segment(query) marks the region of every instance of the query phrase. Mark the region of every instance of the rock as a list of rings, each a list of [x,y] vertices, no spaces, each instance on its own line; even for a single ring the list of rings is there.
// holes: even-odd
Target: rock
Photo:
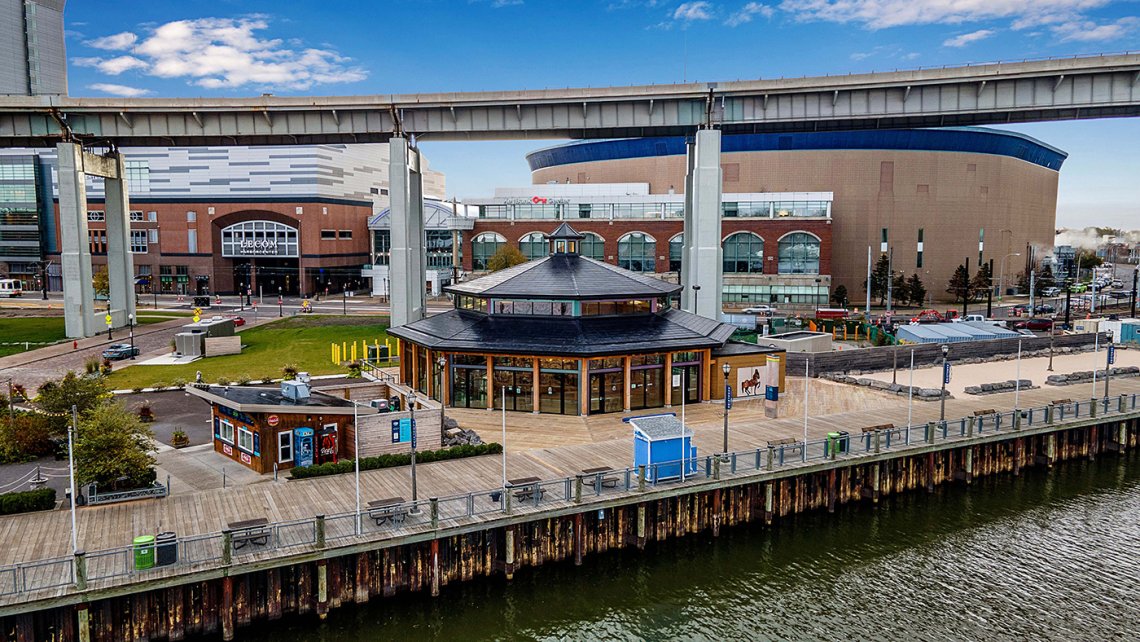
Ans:
[[[875,380],[868,378],[864,378],[862,377],[857,379],[858,385],[863,386],[870,386]]]
[[[975,395],[982,393],[982,388],[979,386],[967,386],[964,390],[965,393]]]
[[[981,392],[990,392],[994,390],[994,385],[990,383],[984,383],[979,386]]]
[[[918,396],[926,398],[937,398],[941,397],[941,390],[932,388],[921,388],[918,392]]]
[[[889,390],[892,384],[888,382],[877,380],[873,380],[870,386],[872,389],[881,390]]]

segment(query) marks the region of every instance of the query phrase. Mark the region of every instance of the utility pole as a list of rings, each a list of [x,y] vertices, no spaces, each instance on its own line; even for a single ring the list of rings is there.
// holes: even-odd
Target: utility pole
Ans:
[[[871,262],[872,250],[871,246],[868,246],[867,251],[866,290],[866,305],[864,313],[865,319],[869,324],[870,321],[871,291],[872,284],[871,277]]]
[[[891,316],[892,307],[893,285],[893,247],[888,248],[888,270],[887,293],[887,299],[886,312],[888,317]]]
[[[986,315],[987,319],[992,317],[993,283],[992,275],[993,271],[993,259],[991,258],[988,263],[987,278],[987,310]]]
[[[970,258],[968,255],[965,260],[966,275],[967,281],[966,286],[964,290],[962,315],[964,319],[968,314],[968,302],[971,295],[970,280],[969,270]]]
[[[1130,318],[1136,318],[1137,298],[1137,293],[1138,279],[1140,279],[1140,266],[1134,269],[1132,288],[1130,299]]]

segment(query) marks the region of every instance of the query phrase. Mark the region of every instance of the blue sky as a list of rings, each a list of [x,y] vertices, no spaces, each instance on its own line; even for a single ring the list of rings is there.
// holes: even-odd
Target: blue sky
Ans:
[[[70,0],[65,11],[71,95],[211,96],[372,94],[664,83],[819,75],[1140,49],[1140,3],[1135,0],[800,0],[742,1],[584,0],[564,2],[529,0],[406,0],[363,2],[227,0],[167,2],[118,1],[111,11],[107,2]],[[1071,153],[1062,173],[1058,225],[1105,224],[1140,228],[1140,192],[1134,143],[1140,140],[1140,119],[1031,124],[1013,127]],[[530,183],[524,152],[556,141],[423,144],[433,166],[447,173],[450,196],[487,196],[495,186]]]

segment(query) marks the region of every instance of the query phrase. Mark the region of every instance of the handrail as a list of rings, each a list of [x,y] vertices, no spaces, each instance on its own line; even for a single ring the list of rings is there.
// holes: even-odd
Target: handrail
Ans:
[[[1133,413],[1140,407],[1140,394],[1134,393],[1108,398],[1094,398],[886,429],[862,434],[803,441],[682,460],[665,461],[592,474],[539,480],[520,486],[487,488],[466,493],[407,502],[392,507],[392,514],[404,515],[400,520],[371,518],[367,509],[360,514],[349,512],[265,524],[265,542],[235,547],[231,534],[225,531],[184,536],[173,542],[152,544],[156,549],[173,545],[180,554],[173,564],[195,571],[210,563],[229,564],[246,556],[271,551],[326,548],[327,543],[351,539],[367,541],[413,532],[496,513],[504,516],[541,511],[543,506],[570,506],[605,495],[636,494],[663,484],[690,485],[706,483],[711,479],[758,477],[774,472],[822,461],[851,460],[920,445],[987,438],[992,433],[1012,433],[1032,426],[1059,425],[1088,418]],[[70,585],[86,587],[88,581],[144,577],[153,569],[136,569],[132,545],[68,557],[54,557],[0,567],[0,598]],[[676,475],[683,464],[686,470],[684,482],[679,477],[661,478],[661,471]]]

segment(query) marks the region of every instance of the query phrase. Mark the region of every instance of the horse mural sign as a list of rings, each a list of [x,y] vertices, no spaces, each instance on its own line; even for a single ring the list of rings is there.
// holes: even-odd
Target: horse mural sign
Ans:
[[[739,397],[765,396],[766,386],[779,386],[779,360],[765,358],[763,362],[753,365],[741,365],[736,368],[737,380],[735,394]]]

